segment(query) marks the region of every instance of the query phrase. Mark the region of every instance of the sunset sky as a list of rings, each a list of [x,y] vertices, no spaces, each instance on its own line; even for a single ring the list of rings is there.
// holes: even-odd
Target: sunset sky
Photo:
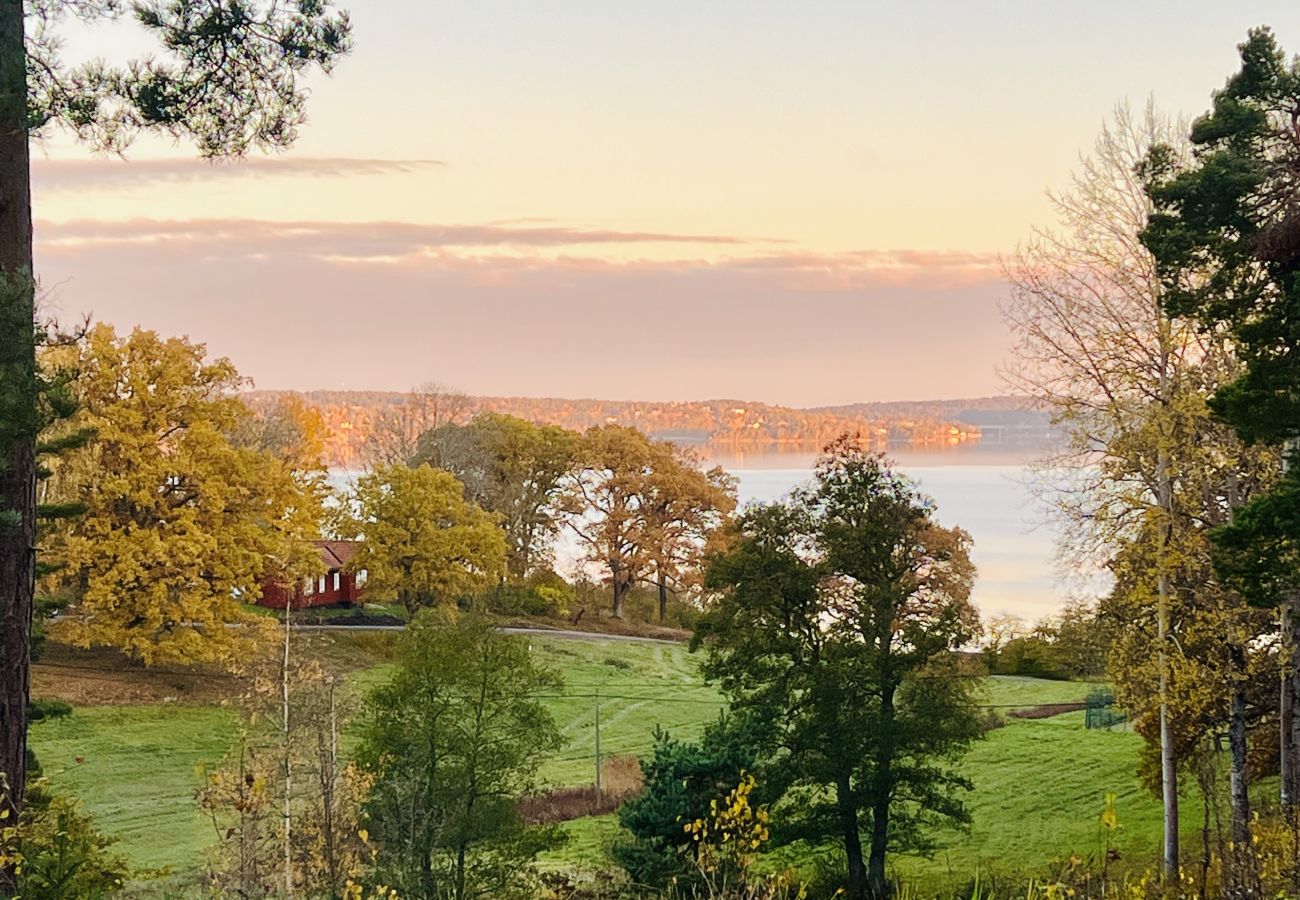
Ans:
[[[998,257],[1051,217],[1044,190],[1060,185],[1117,102],[1155,102],[1169,113],[1196,114],[1236,66],[1235,45],[1252,25],[1271,24],[1285,47],[1300,50],[1300,10],[1294,3],[824,2],[430,2],[426,0],[353,0],[356,50],[329,79],[313,78],[309,122],[288,154],[216,166],[194,161],[191,147],[141,140],[123,160],[95,158],[56,132],[34,151],[38,269],[55,311],[202,340],[265,388],[403,389],[432,378],[478,394],[664,399],[742,398],[795,405],[984,395],[1001,391],[996,369],[1007,353]],[[71,32],[65,56],[126,58],[150,47],[130,26],[109,25]]]

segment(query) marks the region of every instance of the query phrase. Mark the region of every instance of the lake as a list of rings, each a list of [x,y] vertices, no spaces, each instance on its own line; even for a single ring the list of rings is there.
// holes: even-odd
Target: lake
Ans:
[[[1032,621],[1057,612],[1067,598],[1072,581],[1063,578],[1055,558],[1056,532],[1049,522],[1046,509],[1034,496],[1029,485],[1028,452],[972,446],[933,451],[902,449],[890,452],[900,470],[917,482],[921,490],[936,502],[938,522],[946,526],[960,526],[972,535],[972,555],[979,572],[972,599],[985,617],[1007,612]],[[760,454],[710,453],[705,462],[722,466],[737,477],[740,502],[765,502],[779,499],[800,483],[811,478],[815,453],[770,453]]]

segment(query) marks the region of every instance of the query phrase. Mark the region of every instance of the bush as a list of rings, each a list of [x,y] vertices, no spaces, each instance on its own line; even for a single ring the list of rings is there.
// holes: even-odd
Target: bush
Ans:
[[[1041,636],[1015,637],[998,653],[994,668],[998,674],[1065,680],[1069,676],[1062,669],[1059,663],[1057,651],[1051,642]]]
[[[564,617],[568,616],[575,597],[574,589],[558,575],[549,571],[542,571],[521,582],[502,582],[485,591],[478,597],[473,605],[499,615]]]
[[[77,802],[55,795],[38,804],[29,804],[25,810],[13,845],[20,859],[19,876],[20,896],[34,900],[45,898],[77,898],[81,900],[95,900],[117,895],[122,889],[130,873],[125,859],[109,851],[115,839],[104,835],[95,828],[91,817],[81,812]]]
[[[59,700],[46,700],[34,699],[30,701],[28,709],[29,721],[36,721],[66,717],[72,714],[72,707],[66,702]]]
[[[633,836],[632,840],[613,847],[613,858],[638,885],[666,886],[674,881],[689,882],[698,876],[694,863],[692,836],[684,831],[683,824],[709,816],[710,804],[737,786],[744,771],[753,767],[756,755],[747,734],[725,718],[707,728],[698,744],[674,740],[665,732],[656,730],[653,757],[641,763],[646,793],[619,808],[619,821]]]

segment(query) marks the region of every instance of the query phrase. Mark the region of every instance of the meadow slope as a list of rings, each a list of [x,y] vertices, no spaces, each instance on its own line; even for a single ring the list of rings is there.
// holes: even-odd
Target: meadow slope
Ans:
[[[960,881],[976,870],[1043,871],[1053,858],[1072,853],[1094,856],[1102,846],[1097,823],[1106,794],[1115,794],[1121,827],[1115,841],[1124,857],[1148,859],[1158,846],[1159,805],[1138,783],[1136,772],[1140,741],[1131,731],[1085,731],[1082,712],[1036,720],[1011,719],[974,746],[961,765],[975,786],[968,799],[974,822],[969,830],[944,835],[944,848],[933,859],[896,858],[898,875],[928,883]],[[36,724],[31,742],[55,788],[77,796],[135,865],[185,875],[195,871],[213,837],[212,824],[197,813],[193,799],[201,765],[216,765],[236,739],[240,725],[235,711],[214,701],[184,700],[77,707],[71,717]],[[562,673],[565,687],[545,699],[566,738],[566,746],[545,766],[542,777],[551,786],[590,783],[595,763],[595,724],[599,708],[602,755],[642,755],[651,748],[656,727],[686,738],[695,735],[724,708],[720,695],[699,678],[697,660],[680,645],[531,636],[526,639],[538,661]],[[994,676],[982,685],[981,702],[1005,714],[1015,707],[1082,699],[1088,685]],[[590,869],[604,865],[606,846],[618,836],[612,815],[569,823],[570,844],[547,860],[548,866]],[[373,650],[334,646],[325,653],[352,658],[350,682],[359,693],[385,678],[388,667]],[[1187,815],[1188,829],[1196,828],[1196,815]]]

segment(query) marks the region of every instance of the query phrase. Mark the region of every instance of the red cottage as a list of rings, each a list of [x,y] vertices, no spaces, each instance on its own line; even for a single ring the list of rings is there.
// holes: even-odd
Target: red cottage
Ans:
[[[345,567],[355,550],[355,542],[343,540],[320,540],[313,542],[320,553],[327,572],[313,581],[291,587],[269,578],[264,580],[258,605],[279,609],[285,608],[287,601],[292,609],[356,603],[358,599],[358,575],[346,571]]]

